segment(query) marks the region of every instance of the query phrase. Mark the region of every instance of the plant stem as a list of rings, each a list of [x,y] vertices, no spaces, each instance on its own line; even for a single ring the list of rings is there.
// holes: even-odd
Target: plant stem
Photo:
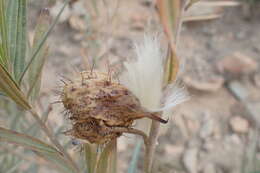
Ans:
[[[151,173],[153,160],[154,155],[159,134],[160,124],[159,122],[153,120],[152,123],[150,132],[148,140],[149,145],[146,145],[145,156],[145,160],[144,167],[145,173]]]
[[[175,70],[178,70],[179,67],[176,50],[177,50],[178,42],[181,29],[183,21],[182,18],[182,14],[184,13],[187,2],[187,0],[179,0],[181,5],[180,6],[176,6],[172,9],[170,10],[174,10],[179,11],[179,15],[175,15],[175,20],[178,23],[174,26],[177,28],[170,28],[175,30],[173,41],[170,37],[170,42],[169,42],[171,50],[171,54],[173,54],[168,58],[173,58],[172,61],[167,60],[169,61],[166,62],[170,64],[168,65],[167,63],[166,67],[168,66],[171,68],[176,67],[177,69]],[[160,124],[159,122],[153,120],[151,125],[150,132],[148,139],[148,143],[149,143],[146,147],[145,165],[144,167],[145,173],[151,173],[152,170],[153,160],[154,155],[159,134]],[[166,76],[170,76],[167,79],[166,83],[169,83],[176,80],[175,79],[178,71],[173,71],[176,69],[169,69],[171,70],[165,71],[169,73],[175,73],[173,74],[163,74]],[[166,31],[169,31],[168,28],[166,28]]]
[[[94,144],[86,143],[84,144],[85,156],[87,167],[88,173],[116,173],[117,163],[117,139],[113,140],[107,144],[102,145],[98,144]]]
[[[30,111],[31,114],[39,125],[40,125],[41,129],[45,132],[46,135],[50,140],[56,147],[64,156],[71,164],[74,168],[80,172],[79,169],[76,164],[70,156],[56,138],[53,133],[40,118],[36,111],[32,109]]]

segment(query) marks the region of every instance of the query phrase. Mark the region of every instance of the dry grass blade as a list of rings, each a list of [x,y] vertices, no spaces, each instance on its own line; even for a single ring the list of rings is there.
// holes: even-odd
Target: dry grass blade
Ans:
[[[178,70],[179,70],[179,61],[177,57],[176,50],[177,42],[182,20],[181,16],[184,10],[185,2],[187,1],[183,0],[173,0],[175,1],[169,0],[157,0],[158,13],[169,41],[170,49],[168,53],[168,56],[165,68],[165,79],[167,83],[176,79]]]
[[[9,74],[4,67],[0,64],[0,90],[9,97],[21,107],[26,110],[31,109],[31,107],[29,103],[27,101],[23,93],[20,89],[16,83]]]
[[[183,18],[183,22],[192,21],[197,21],[210,20],[214,19],[219,18],[223,15],[223,8],[226,7],[231,7],[240,5],[240,3],[235,1],[201,1],[193,5],[192,3],[192,5],[187,12],[187,13],[184,14]]]

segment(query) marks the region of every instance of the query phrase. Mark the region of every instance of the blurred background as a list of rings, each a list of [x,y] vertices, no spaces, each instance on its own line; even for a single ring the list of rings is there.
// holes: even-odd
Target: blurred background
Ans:
[[[239,1],[225,0],[215,0],[213,1],[201,1],[192,6],[185,14],[178,47],[178,55],[183,65],[182,71],[179,76],[179,80],[185,84],[191,95],[191,99],[176,108],[169,122],[167,127],[163,127],[163,131],[160,137],[155,164],[155,169],[162,173],[260,173],[260,141],[259,137],[260,113],[260,0],[243,0]],[[162,35],[163,31],[153,0],[75,0],[65,9],[57,25],[48,40],[50,47],[50,54],[44,69],[39,108],[45,110],[51,102],[57,101],[57,96],[53,95],[53,90],[59,89],[59,79],[63,76],[70,77],[72,73],[83,70],[87,68],[87,59],[97,62],[97,68],[106,71],[108,61],[113,71],[120,71],[124,61],[135,57],[132,47],[132,41],[142,41],[144,33],[160,33],[162,40],[162,45],[166,45],[166,38]],[[49,8],[51,16],[55,18],[64,1],[48,0],[50,1],[30,1],[29,8],[29,28],[33,30],[40,10],[45,7]],[[120,137],[119,142],[119,172],[126,172],[134,145],[134,140],[129,137]],[[63,123],[62,105],[54,105],[49,117],[53,128]],[[33,36],[32,30],[29,35]]]

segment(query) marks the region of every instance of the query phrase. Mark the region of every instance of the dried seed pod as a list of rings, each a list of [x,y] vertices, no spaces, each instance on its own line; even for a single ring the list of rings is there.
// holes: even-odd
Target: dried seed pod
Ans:
[[[143,109],[139,101],[127,88],[115,81],[108,75],[94,71],[84,71],[80,73],[79,77],[74,80],[70,83],[65,85],[61,96],[64,107],[70,112],[69,118],[73,121],[73,128],[67,133],[77,138],[85,139],[92,143],[104,143],[121,135],[119,132],[113,132],[113,127],[119,127],[130,128],[134,120],[145,117],[157,120],[163,123],[167,122],[159,117],[156,113],[151,113]]]

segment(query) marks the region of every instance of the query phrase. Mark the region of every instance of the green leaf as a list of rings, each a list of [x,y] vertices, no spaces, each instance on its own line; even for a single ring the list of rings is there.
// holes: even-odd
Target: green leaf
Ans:
[[[8,69],[8,45],[7,30],[7,26],[5,10],[6,9],[5,0],[0,0],[0,41],[1,39],[0,46],[0,62],[2,65],[3,66]]]
[[[29,90],[27,95],[28,97],[31,96],[32,100],[35,100],[37,98],[39,91],[41,82],[41,78],[42,70],[45,60],[48,54],[48,47],[45,42],[39,51],[38,54],[33,61],[29,68]],[[40,43],[50,24],[50,19],[49,12],[47,9],[43,9],[37,21],[38,21],[35,31],[33,43],[32,52],[35,52]]]
[[[6,95],[9,97],[20,106],[26,110],[31,109],[31,107],[23,93],[20,89],[16,83],[12,78],[10,75],[2,65],[0,63],[0,91],[1,91]]]
[[[59,154],[55,153],[42,153],[38,152],[37,154],[50,162],[58,169],[63,173],[78,173],[78,171],[71,165]]]
[[[117,142],[118,141],[114,140],[109,143],[105,145],[101,145],[93,144],[88,143],[84,144],[85,154],[85,158],[88,170],[87,172],[90,173],[94,172],[101,173],[116,173],[116,160],[117,160],[116,156],[117,150],[116,152],[117,146]]]
[[[77,172],[69,163],[66,159],[64,159],[63,155],[54,148],[51,146],[41,141],[40,140],[27,135],[6,129],[0,127],[0,141],[4,141],[15,144],[21,146],[22,146],[33,151],[37,154],[41,156],[51,163],[63,172],[68,173],[77,173]]]
[[[98,172],[105,172],[106,170],[106,173],[115,173],[118,171],[116,170],[117,164],[117,140],[115,139],[106,145],[102,152],[101,157],[98,163],[97,173]]]
[[[9,0],[8,3],[6,15],[7,16],[8,32],[8,42],[9,48],[8,52],[9,52],[13,67],[14,76],[17,82],[17,80],[21,73],[24,69],[25,64],[27,37],[27,20],[26,16],[27,6],[27,0]]]
[[[56,149],[45,143],[37,139],[30,136],[6,129],[0,127],[0,141],[5,141],[16,144],[22,146],[23,146],[34,151],[43,152],[58,152]]]
[[[19,80],[19,82],[20,84],[23,79],[25,75],[25,74],[28,70],[34,60],[37,56],[42,47],[46,41],[51,32],[58,21],[59,18],[66,6],[69,2],[69,0],[66,0],[63,6],[56,17],[54,21],[51,25],[47,32],[44,34],[41,40],[37,46],[35,50],[32,54],[27,65],[26,66],[24,70],[21,74]]]

